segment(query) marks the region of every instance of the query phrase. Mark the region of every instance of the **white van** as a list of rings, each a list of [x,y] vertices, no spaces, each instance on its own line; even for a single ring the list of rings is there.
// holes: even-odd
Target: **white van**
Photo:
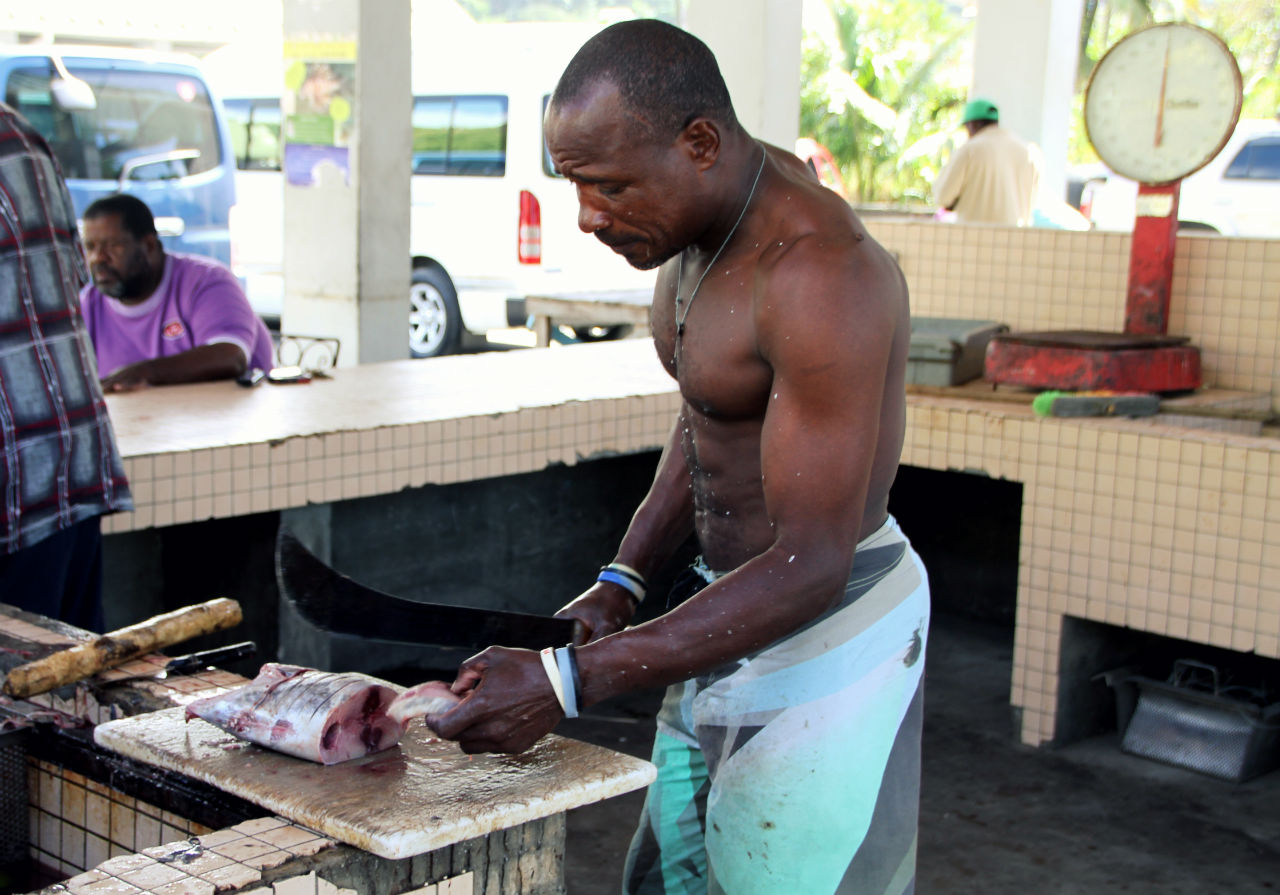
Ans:
[[[445,354],[457,349],[463,332],[481,335],[492,329],[526,325],[523,296],[652,289],[656,273],[637,271],[577,226],[578,206],[574,186],[553,172],[542,134],[543,111],[556,81],[574,52],[600,27],[557,23],[473,24],[433,36],[413,58],[411,221],[412,281],[407,309],[410,353],[418,358]],[[206,68],[221,87],[238,165],[238,204],[232,224],[233,260],[259,313],[279,318],[282,301],[282,198],[279,83],[280,67],[258,78],[259,87],[244,84],[245,67],[216,53],[206,58]],[[605,338],[620,334],[626,327],[582,327],[575,328],[581,338]]]

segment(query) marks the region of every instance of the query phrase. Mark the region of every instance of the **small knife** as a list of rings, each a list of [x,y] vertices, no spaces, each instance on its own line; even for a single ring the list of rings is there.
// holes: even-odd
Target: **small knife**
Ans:
[[[254,655],[257,651],[256,644],[250,640],[226,646],[197,652],[174,658],[158,669],[111,680],[103,683],[114,684],[141,679],[147,679],[160,681],[172,676],[197,672],[209,667]]]

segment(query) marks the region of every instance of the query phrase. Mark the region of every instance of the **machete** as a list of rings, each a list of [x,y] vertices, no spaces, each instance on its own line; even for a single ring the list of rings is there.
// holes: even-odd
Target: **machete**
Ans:
[[[401,598],[366,587],[332,569],[304,547],[293,534],[282,527],[277,534],[276,571],[280,592],[309,624],[328,632],[410,644],[469,648],[477,651],[493,645],[538,649],[572,643],[573,621],[515,612],[423,602]]]

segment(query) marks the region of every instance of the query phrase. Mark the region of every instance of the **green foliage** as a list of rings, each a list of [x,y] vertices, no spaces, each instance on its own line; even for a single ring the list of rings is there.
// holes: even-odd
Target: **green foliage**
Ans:
[[[952,111],[966,99],[967,73],[960,64],[964,45],[971,33],[971,24],[943,0],[826,0],[832,26],[825,34],[806,30],[803,47],[800,133],[826,145],[840,166],[854,202],[911,204],[929,201],[930,185],[940,166],[939,156],[957,117]]]

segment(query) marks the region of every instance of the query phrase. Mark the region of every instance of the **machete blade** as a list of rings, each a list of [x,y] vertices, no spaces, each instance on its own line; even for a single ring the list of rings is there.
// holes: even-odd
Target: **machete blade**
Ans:
[[[283,526],[278,533],[276,549],[276,574],[280,592],[313,627],[329,632],[410,644],[469,648],[478,651],[492,645],[538,649],[572,643],[573,621],[522,613],[422,602],[397,597],[369,588],[332,569],[309,551]]]

